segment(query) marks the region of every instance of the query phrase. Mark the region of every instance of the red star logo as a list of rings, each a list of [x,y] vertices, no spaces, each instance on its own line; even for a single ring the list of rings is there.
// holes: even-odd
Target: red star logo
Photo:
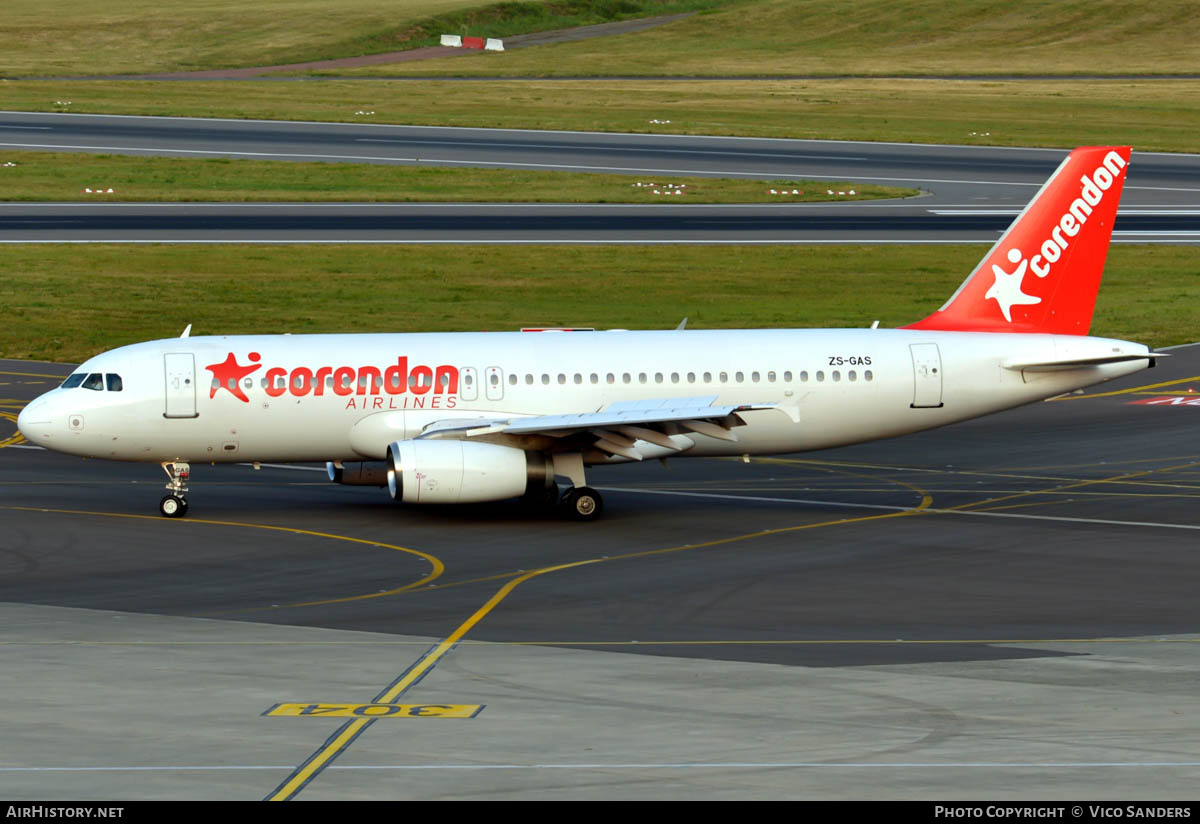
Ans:
[[[210,399],[214,397],[218,388],[224,388],[243,402],[249,403],[249,399],[243,391],[240,383],[242,378],[261,368],[261,364],[256,363],[252,365],[242,366],[237,363],[234,355],[231,351],[224,362],[205,366],[213,374],[214,382],[210,389]],[[251,352],[248,356],[251,361],[259,361],[261,357],[258,352]]]

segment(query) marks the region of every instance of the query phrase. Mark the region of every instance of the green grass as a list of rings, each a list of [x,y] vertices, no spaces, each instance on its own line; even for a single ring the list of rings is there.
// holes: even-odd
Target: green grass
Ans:
[[[423,42],[442,28],[493,37],[619,18],[712,8],[664,27],[627,35],[417,64],[395,64],[395,72],[547,75],[1009,74],[1172,74],[1200,72],[1195,0],[1163,0],[1139,5],[1123,0],[1009,0],[957,0],[609,0],[565,0],[488,4],[479,0],[277,0],[256,4],[223,0],[166,3],[149,0],[54,0],[6,0],[0,35],[0,74],[8,76],[137,73],[269,65],[377,53]]]
[[[556,0],[552,2],[506,2],[490,5],[480,0],[272,0],[262,3],[215,0],[165,3],[152,0],[111,0],[101,4],[86,0],[55,0],[50,6],[42,0],[5,0],[0,37],[0,76],[134,74],[263,66],[350,57],[404,49],[436,42],[442,32],[495,37],[715,7],[730,0]]]
[[[0,305],[5,306],[5,322],[0,325],[0,357],[77,361],[117,345],[177,335],[191,322],[194,334],[500,330],[542,325],[576,325],[609,328],[672,328],[686,315],[692,328],[865,327],[877,319],[887,328],[927,316],[945,301],[986,250],[982,245],[857,247],[469,247],[115,246],[0,246]],[[1114,246],[1091,332],[1162,346],[1198,338],[1195,307],[1200,304],[1200,248],[1163,246]],[[563,272],[571,272],[570,288],[564,288]]]
[[[1197,7],[1194,0],[1159,0],[1141,5],[1122,0],[1008,0],[979,0],[748,0],[644,32],[465,58],[392,65],[387,71],[400,74],[530,75],[534,76],[649,75],[960,75],[1184,74],[1200,72],[1200,39],[1197,35]],[[380,75],[381,66],[361,71]]]
[[[90,0],[5,0],[0,28],[0,75],[79,75],[171,71],[269,65],[360,54],[345,46],[428,16],[480,5],[479,0],[274,0],[255,4],[232,0],[196,0],[185,3],[156,0],[110,0],[101,4]]]
[[[552,129],[847,139],[905,142],[1070,147],[1088,144],[1129,144],[1142,151],[1200,151],[1200,80],[1006,81],[862,79],[727,81],[645,79],[627,80],[350,81],[252,82],[0,81],[0,95],[6,108],[37,111],[61,111]],[[18,142],[10,133],[3,140]]]
[[[686,12],[709,11],[738,2],[738,0],[541,0],[508,0],[502,2],[449,12],[418,20],[402,28],[384,32],[362,41],[363,53],[378,53],[438,44],[442,33],[502,38],[523,34],[579,27],[617,21],[678,14]]]
[[[543,172],[523,170],[397,166],[349,163],[287,162],[218,158],[202,159],[68,153],[0,152],[0,190],[7,201],[103,200],[108,201],[162,201],[445,202],[723,203],[839,201],[916,196],[917,190],[842,182],[784,181],[657,176],[632,177],[627,175]],[[783,197],[768,191],[785,187],[802,193]],[[115,191],[104,195],[82,192],[85,188]],[[665,189],[666,183],[683,188]]]

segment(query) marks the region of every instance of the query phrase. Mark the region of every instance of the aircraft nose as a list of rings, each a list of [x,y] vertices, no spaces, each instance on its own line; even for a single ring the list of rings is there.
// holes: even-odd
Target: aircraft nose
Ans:
[[[50,405],[43,397],[34,400],[19,412],[17,420],[17,427],[24,438],[31,443],[37,443],[42,440],[48,435],[53,423],[52,412]]]

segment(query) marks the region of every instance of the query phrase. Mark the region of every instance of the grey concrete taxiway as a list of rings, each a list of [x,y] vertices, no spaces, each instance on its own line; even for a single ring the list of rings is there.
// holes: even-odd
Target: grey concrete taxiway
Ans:
[[[194,467],[189,518],[169,521],[154,514],[162,481],[155,466],[85,461],[33,448],[12,437],[15,412],[69,367],[0,361],[0,697],[15,711],[0,719],[0,796],[11,799],[250,798],[660,798],[1193,799],[1200,768],[1200,611],[1195,596],[1200,484],[1200,347],[1184,347],[1150,371],[1076,395],[909,437],[832,451],[740,461],[697,460],[594,470],[588,480],[604,489],[608,510],[600,522],[583,526],[505,503],[457,508],[396,508],[380,489],[331,486],[313,467]],[[483,706],[473,718],[412,717],[397,707]],[[266,714],[287,703],[310,709],[288,717]],[[359,716],[328,716],[337,703],[358,707]]]
[[[61,204],[7,204],[0,208],[0,242],[421,242],[532,243],[769,242],[993,242],[1066,155],[1062,150],[690,136],[421,127],[363,123],[323,123],[0,112],[0,152],[4,148],[198,157],[236,157],[278,160],[505,168],[622,173],[646,182],[693,175],[763,179],[874,182],[920,189],[925,195],[912,201],[864,204],[685,205],[683,196],[655,205],[475,204],[135,204],[92,202]],[[1200,155],[1134,153],[1116,228],[1115,242],[1200,243]],[[80,189],[105,186],[103,181],[80,181]]]

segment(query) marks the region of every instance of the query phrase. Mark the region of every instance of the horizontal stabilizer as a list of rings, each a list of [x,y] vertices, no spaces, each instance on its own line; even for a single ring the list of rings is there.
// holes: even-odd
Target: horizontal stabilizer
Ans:
[[[1164,353],[1146,352],[1148,353],[1124,354],[1092,358],[1078,358],[1033,362],[1007,362],[1002,364],[1004,368],[1016,371],[1047,372],[1060,371],[1142,360],[1153,360],[1170,355]]]

